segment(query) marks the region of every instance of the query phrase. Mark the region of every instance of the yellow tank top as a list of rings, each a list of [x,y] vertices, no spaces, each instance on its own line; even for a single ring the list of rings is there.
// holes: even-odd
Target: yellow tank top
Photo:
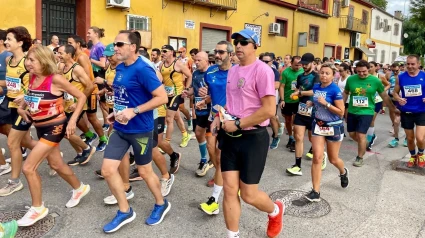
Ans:
[[[157,108],[158,110],[158,117],[165,117],[166,115],[166,105],[164,105],[166,104],[162,105]]]
[[[105,77],[107,84],[111,87],[113,83],[116,74],[116,70],[115,68],[113,69],[112,70],[111,65],[109,65],[108,68],[105,73]],[[106,99],[106,103],[108,107],[109,108],[113,109],[114,101],[114,96],[112,95],[107,95],[107,92],[105,95]]]
[[[176,60],[168,67],[166,67],[163,63],[160,71],[163,77],[163,81],[168,97],[173,97],[177,95],[181,95],[182,92],[184,88],[183,82],[184,78],[182,73],[175,71],[174,68]]]
[[[80,91],[83,92],[85,89],[84,85],[79,81],[75,80],[72,76],[74,68],[78,65],[80,65],[78,63],[74,63],[71,67],[67,72],[63,72],[63,75],[65,78],[67,80],[75,87]],[[65,107],[64,105],[64,111],[68,113],[72,113],[71,109],[70,111],[69,108],[70,106],[77,102],[77,99],[76,99],[71,95],[66,92],[64,94]],[[87,110],[87,104],[85,104],[83,108],[83,110]]]
[[[94,83],[94,78],[95,80],[94,75],[92,65],[91,63],[87,64],[89,65],[89,73],[88,75],[91,81],[94,85],[94,89],[92,93],[92,95],[93,95],[97,94],[98,90],[97,84]],[[78,62],[78,60],[81,55],[85,55],[85,53],[84,52],[80,52],[80,53],[75,55],[74,57],[74,61]]]
[[[13,56],[11,56],[7,64],[6,68],[7,72],[6,75],[7,97],[10,98],[17,98],[18,96],[26,94],[28,90],[29,80],[29,73],[26,68],[24,64],[26,57],[23,57],[16,66],[11,66],[11,61],[12,63]],[[18,105],[12,101],[9,101],[9,108],[16,108],[20,105]]]

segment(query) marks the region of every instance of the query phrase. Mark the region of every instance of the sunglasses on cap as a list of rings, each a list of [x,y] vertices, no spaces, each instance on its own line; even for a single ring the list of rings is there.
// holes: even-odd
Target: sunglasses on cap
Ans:
[[[246,46],[250,43],[253,43],[254,45],[254,42],[246,39],[238,40],[235,39],[233,42],[233,45],[236,46],[240,43],[241,46]]]
[[[214,52],[213,50],[214,54],[218,54],[217,53],[221,55],[229,51],[221,50],[214,50]]]
[[[115,42],[113,43],[114,47],[116,46],[117,47],[121,47],[125,45],[131,45],[131,43],[129,42]]]

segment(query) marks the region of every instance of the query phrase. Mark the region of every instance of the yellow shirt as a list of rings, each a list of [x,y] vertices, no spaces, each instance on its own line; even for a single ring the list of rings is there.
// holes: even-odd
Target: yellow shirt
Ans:
[[[92,95],[93,95],[97,94],[99,90],[98,89],[97,84],[94,83],[94,79],[95,81],[92,65],[89,61],[89,75],[88,75],[91,81],[94,85],[94,89],[92,93]],[[78,58],[82,55],[86,53],[83,52],[80,52],[77,56],[77,53],[74,57],[74,61],[78,62]]]
[[[163,81],[168,97],[173,97],[181,94],[184,88],[183,82],[184,78],[182,73],[175,71],[174,67],[175,65],[176,59],[169,67],[165,67],[165,64],[162,64],[160,71],[163,77]]]
[[[7,97],[14,99],[18,97],[27,93],[28,89],[29,81],[29,73],[26,68],[24,64],[26,57],[23,57],[16,66],[11,66],[11,63],[13,56],[11,56],[7,64],[6,68],[7,72],[6,75]],[[8,104],[9,108],[18,108],[18,105],[11,100]]]
[[[116,74],[116,70],[114,67],[112,70],[111,65],[109,65],[108,68],[105,73],[105,79],[108,85],[111,87],[113,83]],[[106,98],[106,103],[108,107],[108,108],[113,109],[114,101],[114,97],[113,95],[109,96],[106,92],[105,96]]]
[[[165,117],[166,115],[166,105],[164,105],[166,104],[162,105],[157,108],[158,110],[158,117]]]
[[[74,63],[71,67],[67,72],[63,72],[63,74],[66,80],[67,80],[75,87],[80,91],[83,92],[85,89],[84,85],[79,81],[75,80],[72,76],[74,68],[78,65],[80,65],[78,63]],[[70,106],[77,102],[77,100],[71,95],[66,92],[64,94],[64,103],[65,101],[64,111],[68,113],[72,113],[71,109],[70,111],[69,108]],[[85,104],[83,108],[83,110],[87,110],[87,104]]]

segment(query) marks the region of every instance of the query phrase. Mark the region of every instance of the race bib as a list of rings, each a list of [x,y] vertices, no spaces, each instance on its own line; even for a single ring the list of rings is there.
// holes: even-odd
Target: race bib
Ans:
[[[64,100],[68,102],[72,102],[70,101],[74,102],[74,97],[70,94],[66,92],[64,94]]]
[[[368,107],[368,98],[364,96],[353,96],[353,106],[358,107]]]
[[[405,97],[409,97],[422,96],[422,90],[421,85],[407,85],[403,87],[404,89],[404,91]]]
[[[333,136],[334,134],[334,128],[332,127],[321,127],[316,124],[314,129],[314,133],[318,135],[327,136]]]
[[[195,107],[198,103],[199,102],[203,100],[205,99],[202,97],[195,97]],[[200,110],[204,110],[207,109],[207,105],[205,102],[205,105],[201,108],[200,109]]]
[[[106,95],[106,103],[109,104],[113,104],[114,102],[114,96],[112,95]]]
[[[19,78],[6,77],[6,82],[7,90],[12,93],[19,93],[21,89],[21,82]]]
[[[128,107],[123,105],[114,104],[113,110],[114,112],[114,116],[115,116],[120,112],[126,109]],[[117,119],[116,121],[121,124],[126,125],[128,124],[128,121],[124,123],[123,122],[119,122]]]
[[[384,101],[383,100],[377,92],[375,95],[375,101],[374,99],[375,103],[377,103]]]
[[[236,120],[237,118],[237,117],[230,115],[224,108],[224,107],[218,105],[215,107],[217,107],[220,114],[219,113],[220,121],[223,122],[225,121],[223,120]]]
[[[313,107],[306,107],[308,106],[304,103],[301,103],[300,101],[298,108],[298,114],[305,116],[311,117],[312,113],[312,111]]]
[[[174,87],[170,86],[165,86],[165,89],[168,97],[173,97],[174,95]]]
[[[2,104],[5,98],[5,96],[0,96],[0,104]]]
[[[33,114],[38,112],[39,110],[39,104],[41,100],[41,98],[39,97],[25,95],[24,98],[25,101],[29,109],[30,113],[32,113]]]
[[[297,83],[297,81],[293,81],[291,84],[291,90],[296,90],[297,88],[296,89]]]

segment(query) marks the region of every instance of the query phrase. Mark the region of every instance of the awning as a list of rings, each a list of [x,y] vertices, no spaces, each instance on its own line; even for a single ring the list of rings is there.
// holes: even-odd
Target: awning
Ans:
[[[356,48],[358,49],[364,53],[367,57],[373,57],[376,55],[366,47],[362,46]]]

